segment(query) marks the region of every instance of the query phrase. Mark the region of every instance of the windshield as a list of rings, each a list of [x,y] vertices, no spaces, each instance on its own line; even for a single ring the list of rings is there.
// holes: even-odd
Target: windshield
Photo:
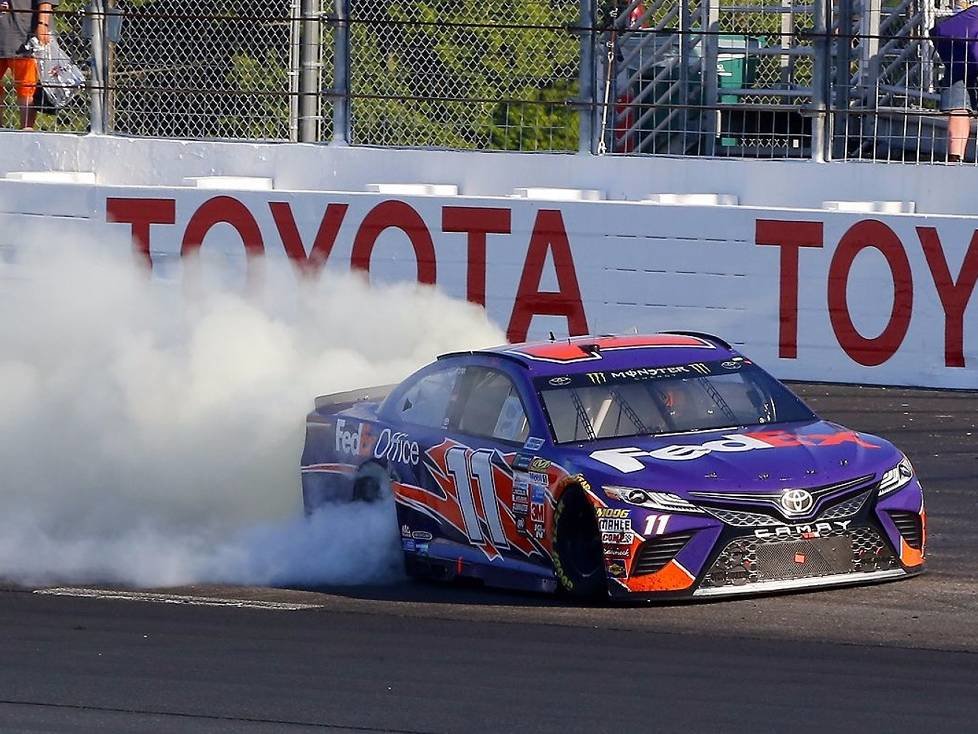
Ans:
[[[583,373],[537,379],[536,384],[546,408],[556,442],[561,443],[629,436],[685,432],[786,422],[811,420],[815,417],[804,404],[771,376],[742,357],[729,360],[662,367],[635,368],[627,370]]]

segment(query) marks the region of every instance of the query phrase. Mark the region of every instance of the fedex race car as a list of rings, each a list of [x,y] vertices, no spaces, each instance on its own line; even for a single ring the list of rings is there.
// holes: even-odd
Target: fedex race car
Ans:
[[[301,469],[304,504],[308,514],[331,502],[393,500],[407,572],[439,578],[472,577],[494,586],[621,598],[709,597],[873,582],[908,577],[924,569],[926,521],[921,488],[908,459],[887,441],[821,419],[783,385],[719,338],[695,333],[668,333],[645,336],[587,337],[444,355],[397,385],[317,398],[309,416]]]

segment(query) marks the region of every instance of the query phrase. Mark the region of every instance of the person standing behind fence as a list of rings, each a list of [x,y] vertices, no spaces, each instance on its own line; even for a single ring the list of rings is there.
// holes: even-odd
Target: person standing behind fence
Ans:
[[[0,80],[10,70],[13,76],[20,117],[20,128],[28,130],[33,129],[36,113],[33,102],[38,80],[38,66],[28,42],[35,36],[42,45],[49,43],[53,25],[52,9],[60,0],[0,0]]]
[[[956,0],[956,6],[961,11],[938,22],[930,32],[936,50],[945,66],[940,103],[940,110],[948,114],[947,135],[947,159],[950,163],[963,161],[970,136],[971,118],[978,110],[978,35],[978,0]]]

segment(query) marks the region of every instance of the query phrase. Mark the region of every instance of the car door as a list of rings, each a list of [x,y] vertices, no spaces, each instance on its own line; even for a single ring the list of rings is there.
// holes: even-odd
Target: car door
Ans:
[[[430,453],[434,470],[441,472],[443,483],[458,496],[463,531],[470,545],[478,549],[487,563],[518,561],[544,565],[549,562],[549,555],[542,544],[543,530],[550,510],[547,484],[530,482],[530,472],[513,471],[514,459],[529,442],[539,446],[539,434],[532,425],[518,384],[507,371],[495,367],[470,365],[466,367],[460,382],[444,445]]]

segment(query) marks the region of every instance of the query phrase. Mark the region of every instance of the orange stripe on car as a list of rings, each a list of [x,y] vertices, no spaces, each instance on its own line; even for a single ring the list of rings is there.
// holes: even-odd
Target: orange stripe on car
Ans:
[[[678,591],[689,588],[695,580],[694,576],[675,560],[672,560],[657,573],[627,579],[625,583],[630,590],[636,592],[649,591]]]
[[[926,513],[922,507],[919,514],[921,519],[922,535],[921,549],[917,550],[908,545],[905,540],[901,537],[900,544],[900,559],[903,564],[908,567],[915,567],[923,564],[925,556],[926,546]]]

